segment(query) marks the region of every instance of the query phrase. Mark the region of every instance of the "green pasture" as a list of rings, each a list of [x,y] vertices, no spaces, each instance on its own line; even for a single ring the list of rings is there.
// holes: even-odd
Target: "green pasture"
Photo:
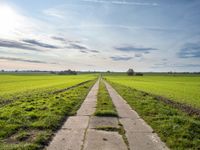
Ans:
[[[29,91],[32,90],[45,88],[46,89],[57,89],[69,87],[76,84],[83,82],[87,80],[91,80],[97,78],[97,75],[92,74],[88,75],[87,74],[81,75],[58,75],[38,74],[40,75],[34,74],[35,75],[29,74],[0,74],[0,97],[16,93],[21,92]]]
[[[9,78],[11,83],[11,78],[13,79],[15,87],[19,86],[16,84],[22,84],[26,87],[16,90],[12,90],[12,86],[6,88],[11,89],[10,92],[16,92],[21,91],[14,96],[10,96],[9,99],[5,99],[0,106],[0,149],[12,150],[16,149],[17,150],[27,149],[34,150],[42,149],[49,142],[52,137],[54,132],[59,128],[67,117],[67,116],[74,115],[82,103],[93,84],[94,84],[95,80],[92,80],[88,82],[68,90],[57,92],[52,92],[56,89],[67,87],[90,79],[94,79],[96,77],[94,76],[53,76],[55,79],[52,78],[52,76],[45,76],[45,78],[38,76],[24,78],[25,83],[23,83],[23,79],[20,75],[20,80],[17,81],[15,76]],[[28,78],[31,79],[30,82],[36,85],[30,88],[29,89],[28,84],[29,83]],[[51,90],[46,90],[45,86],[48,88],[54,86]],[[36,80],[37,78],[41,80],[41,83]],[[28,92],[21,92],[26,90],[29,90]],[[37,90],[33,88],[40,88]],[[32,88],[35,90],[30,90]]]
[[[162,74],[158,75],[151,75],[137,76],[117,75],[118,74],[112,75],[107,75],[109,74],[103,76],[109,81],[135,89],[143,91],[150,93],[168,98],[178,102],[184,103],[188,105],[190,105],[197,108],[200,108],[200,76],[198,75],[189,75],[185,74],[177,75],[168,75]]]
[[[200,149],[200,119],[196,116],[190,116],[178,109],[174,108],[167,104],[161,101],[157,100],[154,96],[146,94],[145,93],[123,85],[117,83],[111,82],[112,85],[117,91],[127,102],[134,110],[136,110],[139,115],[153,128],[154,132],[158,134],[162,141],[166,143],[169,148],[173,150],[196,150]]]

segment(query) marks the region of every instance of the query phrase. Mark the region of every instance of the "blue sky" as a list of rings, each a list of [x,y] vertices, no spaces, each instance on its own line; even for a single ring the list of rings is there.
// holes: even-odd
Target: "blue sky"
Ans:
[[[133,68],[137,71],[200,71],[200,0],[102,0],[36,0],[32,1],[22,0],[1,0],[0,3],[0,69],[11,70],[15,69],[26,70],[34,69],[43,70],[55,70],[72,69],[76,70],[125,71],[129,68]]]

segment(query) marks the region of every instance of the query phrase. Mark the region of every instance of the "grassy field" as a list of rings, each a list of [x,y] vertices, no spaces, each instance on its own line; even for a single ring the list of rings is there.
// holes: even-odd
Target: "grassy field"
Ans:
[[[44,88],[47,89],[57,89],[64,88],[80,83],[84,81],[89,80],[96,78],[97,78],[97,75],[86,75],[88,74],[80,75],[58,75],[42,74],[36,75],[38,74],[0,74],[0,97],[5,96],[16,93],[20,92],[24,92],[29,90],[40,89]]]
[[[143,91],[161,96],[183,103],[190,105],[197,108],[200,108],[200,76],[198,75],[187,75],[182,74],[178,75],[167,75],[163,74],[139,76],[128,76],[124,75],[120,74],[122,75],[105,75],[104,77],[109,81],[111,81],[115,83]]]
[[[7,149],[5,150],[14,149],[31,149],[29,150],[39,149],[43,148],[45,144],[49,141],[55,131],[60,127],[67,116],[74,115],[82,103],[90,89],[94,83],[98,75],[89,75],[67,76],[35,75],[37,76],[25,75],[0,75],[0,88],[1,92],[0,111],[0,149]],[[85,81],[89,81],[85,83],[73,88],[66,90],[58,92],[53,92],[61,89],[73,86],[80,83]],[[3,92],[1,88],[4,88]]]
[[[98,76],[94,74],[74,75],[62,75],[64,76],[43,74],[44,75],[10,74],[0,74],[0,149],[12,150],[17,149],[24,150],[28,149],[32,150],[41,149],[48,143],[57,129],[62,125],[64,120],[70,115],[74,115],[82,103]],[[127,102],[128,102],[131,107],[139,113],[142,118],[158,133],[162,140],[172,149],[200,149],[200,119],[196,116],[189,116],[185,113],[157,99],[154,95],[159,95],[200,109],[200,76],[196,75],[178,75],[174,76],[162,74],[139,76],[130,77],[122,74],[103,75]],[[99,86],[97,106],[96,111],[94,115],[101,116],[117,116],[117,113],[106,88],[103,82],[101,81]],[[154,94],[152,95],[146,94],[142,91]],[[74,88],[66,89],[70,87]]]
[[[97,104],[95,114],[97,116],[117,116],[117,113],[111,99],[109,94],[105,86],[105,85],[101,79],[99,86],[99,89],[97,97]]]
[[[167,145],[169,147],[174,150],[195,150],[200,149],[200,119],[197,117],[193,116],[189,116],[181,111],[166,104],[161,101],[158,101],[155,97],[133,89],[133,88],[128,87],[118,83],[110,82],[112,85],[117,91],[128,103],[133,109],[137,111],[142,118],[148,123]]]

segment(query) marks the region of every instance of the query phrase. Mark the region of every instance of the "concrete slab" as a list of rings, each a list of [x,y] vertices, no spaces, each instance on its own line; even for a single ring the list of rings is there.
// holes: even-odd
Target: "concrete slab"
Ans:
[[[79,110],[78,110],[76,115],[79,116],[89,116],[93,114],[94,114],[96,108],[95,108],[96,106],[97,96],[99,85],[99,79],[95,84],[91,90],[88,94],[85,100],[81,106]]]
[[[129,146],[130,150],[169,150],[165,145],[164,143],[160,141],[160,140],[156,134],[148,133],[143,133],[139,132],[141,133],[135,132],[126,132],[126,136],[128,140],[129,144]]]
[[[89,121],[89,116],[71,116],[73,117],[69,117],[65,123],[62,127],[62,128],[71,129],[86,129],[88,125]]]
[[[111,98],[112,98],[113,103],[115,106],[118,113],[118,116],[121,118],[127,118],[136,119],[140,118],[138,114],[133,110],[132,109],[122,97],[107,83],[105,81],[106,87],[109,93]]]
[[[96,108],[96,102],[92,103],[87,103],[86,105],[86,102],[83,106],[82,104],[82,108],[77,112],[77,116],[89,116],[93,114],[94,114],[94,113],[96,109],[95,106]]]
[[[122,118],[124,119],[120,119],[118,120],[122,123],[120,124],[123,124],[124,129],[129,131],[130,132],[137,132],[152,133],[153,131],[153,130],[150,126],[145,123],[143,119],[136,119],[134,120],[126,118]]]
[[[89,124],[89,128],[95,128],[104,127],[108,127],[119,128],[119,125],[118,118],[114,117],[98,117],[95,116],[91,117]]]
[[[107,89],[115,106],[119,116],[121,117],[119,120],[120,122],[123,126],[126,132],[126,137],[127,137],[130,149],[131,150],[166,150],[168,149],[166,146],[155,133],[151,133],[153,132],[153,129],[138,115],[136,111],[134,111],[120,95],[106,82],[105,81],[106,87]]]
[[[89,128],[86,137],[86,139],[83,150],[127,150],[127,148],[123,140],[121,135],[120,135],[116,132],[109,132],[96,130],[90,129]]]
[[[97,99],[96,97],[98,90],[99,85],[99,81],[98,80],[92,88],[82,105],[77,114],[77,116],[73,116],[68,118],[62,128],[58,131],[53,139],[46,149],[49,150],[81,150],[84,142],[85,133],[88,127],[89,123],[89,116],[84,116],[87,115],[92,115],[95,111],[96,103]]]
[[[83,129],[70,130],[68,129],[61,129],[56,135],[53,140],[50,144],[46,149],[49,150],[81,150],[81,147],[83,143],[84,138],[84,134],[85,130]]]

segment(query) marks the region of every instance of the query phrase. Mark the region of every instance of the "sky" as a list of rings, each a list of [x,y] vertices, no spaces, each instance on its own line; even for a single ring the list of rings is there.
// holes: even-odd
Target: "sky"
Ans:
[[[102,0],[36,0],[32,1],[24,0],[0,0],[0,69],[9,70],[64,70],[69,69],[83,71],[108,71],[127,71],[129,67],[139,72],[160,71],[174,71],[187,72],[200,71],[200,0]]]

